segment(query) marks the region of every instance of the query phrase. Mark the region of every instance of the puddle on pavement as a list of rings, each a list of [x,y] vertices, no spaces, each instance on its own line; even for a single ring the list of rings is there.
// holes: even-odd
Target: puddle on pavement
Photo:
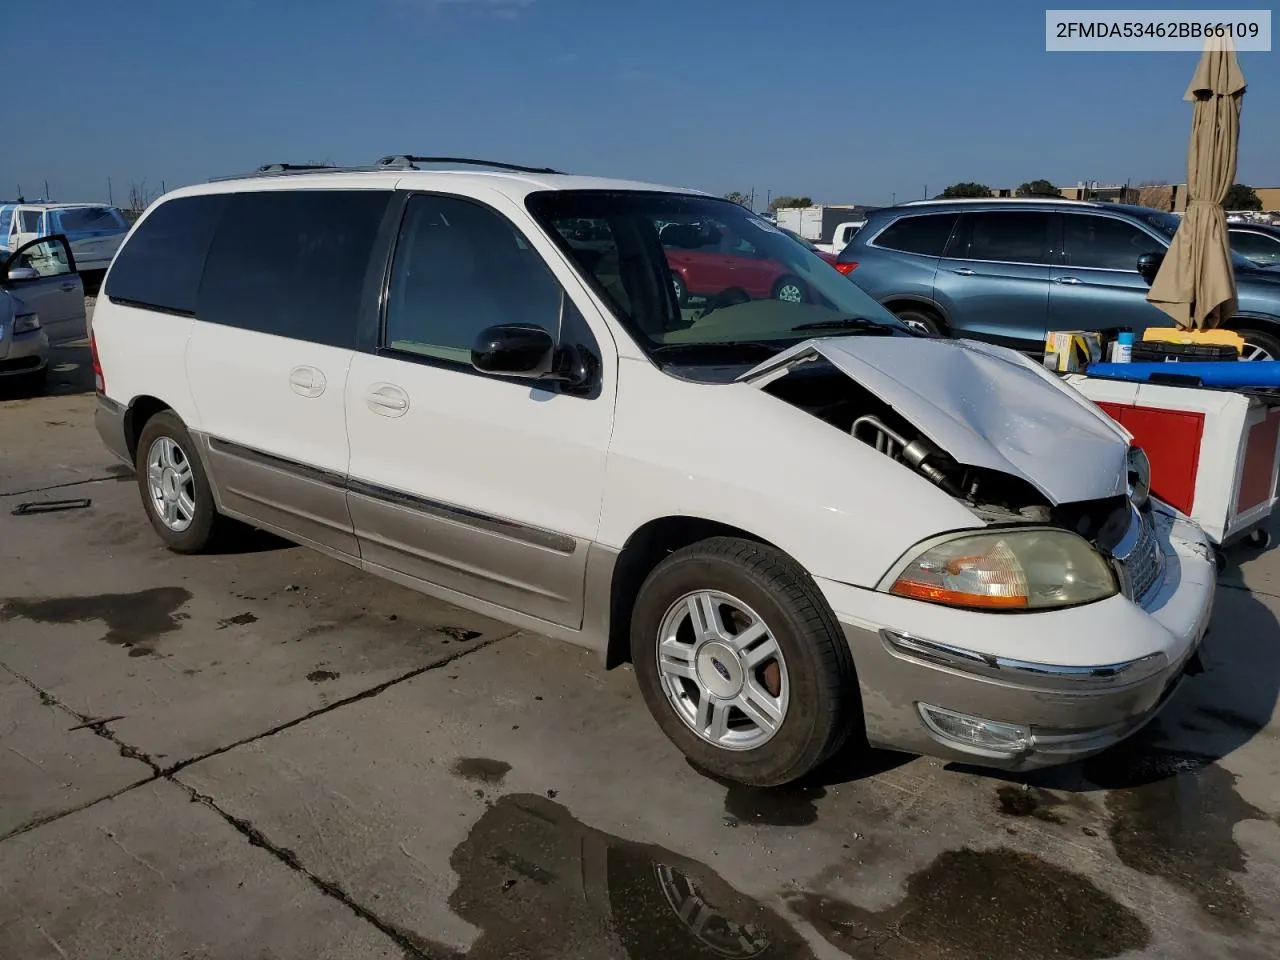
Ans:
[[[457,759],[452,766],[452,773],[464,779],[491,785],[499,784],[510,770],[512,765],[505,762],[486,758],[472,757],[466,757]]]
[[[813,894],[793,894],[787,902],[834,947],[854,957],[884,957],[925,960],[1100,960],[1147,947],[1151,934],[1138,916],[1085,878],[1030,854],[1004,849],[977,851],[947,851],[907,880],[904,899],[884,911],[869,911]]]
[[[481,931],[465,956],[470,960],[583,956],[637,960],[805,959],[814,956],[799,934],[780,915],[735,890],[705,865],[662,848],[621,839],[578,822],[563,806],[538,795],[514,794],[502,797],[488,808],[450,858],[459,883],[449,899],[451,910]]]
[[[1237,777],[1207,756],[1162,748],[1150,742],[1150,736],[1143,736],[1084,762],[1083,775],[1095,785],[1107,789],[1106,806],[1111,818],[1109,834],[1119,859],[1130,868],[1164,880],[1192,895],[1205,913],[1232,927],[1251,923],[1252,905],[1238,881],[1246,868],[1244,853],[1233,837],[1235,825],[1246,819],[1269,819],[1265,813],[1243,800],[1235,789]]]
[[[233,626],[239,626],[251,624],[258,621],[258,617],[254,614],[250,612],[245,612],[240,614],[219,620],[217,623],[216,628],[220,630]]]
[[[761,788],[746,786],[711,773],[686,758],[687,765],[700,776],[725,787],[724,809],[727,822],[733,826],[743,824],[785,827],[807,826],[815,823],[818,817],[817,801],[827,796],[826,788],[799,783],[770,788]]]
[[[1061,813],[1053,808],[1064,806],[1064,801],[1043,789],[1012,784],[997,788],[995,802],[996,811],[1008,817],[1029,817],[1048,823],[1061,824],[1065,822]]]
[[[0,605],[0,622],[16,618],[47,624],[68,624],[99,620],[108,628],[102,639],[111,644],[130,648],[130,656],[142,656],[153,652],[153,642],[163,634],[177,630],[183,618],[177,611],[191,599],[191,592],[179,587],[161,587],[130,593],[75,597],[34,598],[9,598]]]
[[[335,680],[341,677],[339,673],[331,670],[317,669],[307,674],[305,678],[314,683],[321,683]]]

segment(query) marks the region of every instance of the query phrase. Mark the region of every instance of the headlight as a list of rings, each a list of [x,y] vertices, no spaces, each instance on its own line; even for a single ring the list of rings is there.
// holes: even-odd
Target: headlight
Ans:
[[[41,325],[36,313],[29,313],[27,314],[20,314],[15,316],[14,330],[14,334],[19,334],[33,332],[39,329]]]
[[[1146,504],[1149,498],[1151,489],[1151,468],[1148,457],[1140,447],[1130,447],[1127,462],[1128,486],[1129,497],[1134,506],[1141,508]]]
[[[1119,592],[1114,574],[1105,559],[1083,538],[1064,530],[1034,529],[960,535],[925,548],[913,556],[886,588],[896,595],[952,606],[990,610],[1040,610],[1067,607],[1107,598]]]

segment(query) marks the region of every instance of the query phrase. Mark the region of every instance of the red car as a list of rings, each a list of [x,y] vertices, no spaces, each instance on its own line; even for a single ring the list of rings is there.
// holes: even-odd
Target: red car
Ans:
[[[734,234],[722,225],[705,221],[697,223],[669,223],[662,227],[659,235],[671,270],[677,297],[682,305],[691,300],[728,295],[756,299],[770,298],[792,302],[805,302],[809,296],[807,285],[780,263],[764,256],[748,240]]]

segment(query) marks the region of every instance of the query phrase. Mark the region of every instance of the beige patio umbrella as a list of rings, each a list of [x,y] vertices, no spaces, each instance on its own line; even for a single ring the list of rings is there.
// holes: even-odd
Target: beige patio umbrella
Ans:
[[[1215,326],[1235,312],[1236,292],[1222,203],[1236,176],[1240,113],[1246,83],[1230,43],[1213,38],[1203,54],[1184,99],[1194,102],[1192,130],[1188,153],[1187,182],[1189,201],[1182,221],[1147,296],[1147,300],[1170,316],[1180,327],[1201,329]]]

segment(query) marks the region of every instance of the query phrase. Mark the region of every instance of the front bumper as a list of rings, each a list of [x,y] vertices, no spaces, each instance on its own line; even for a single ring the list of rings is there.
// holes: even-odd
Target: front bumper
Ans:
[[[8,348],[0,362],[0,377],[28,375],[38,373],[47,367],[49,358],[49,344],[46,333],[42,328],[33,332],[14,335],[7,343]]]
[[[858,671],[868,738],[873,745],[1001,769],[1022,770],[1064,763],[1094,754],[1133,734],[1157,714],[1189,671],[1196,670],[1200,643],[1208,627],[1217,579],[1211,549],[1202,531],[1190,521],[1161,513],[1155,528],[1166,561],[1162,582],[1138,604],[1122,596],[1070,609],[1043,613],[997,614],[957,610],[822,580],[818,582],[843,626]],[[956,736],[958,728],[975,729],[974,720],[997,736]]]

